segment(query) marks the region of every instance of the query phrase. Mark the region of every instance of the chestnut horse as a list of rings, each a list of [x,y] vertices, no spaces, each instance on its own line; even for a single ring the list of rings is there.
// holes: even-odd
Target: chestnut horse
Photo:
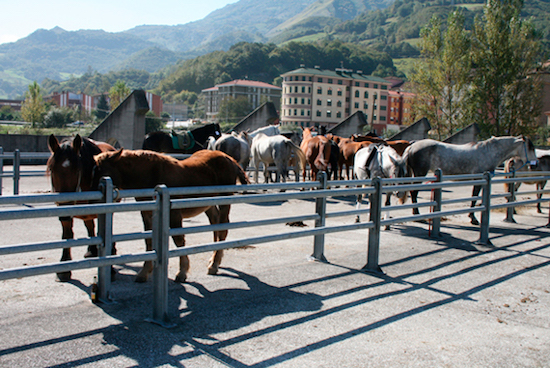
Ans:
[[[48,160],[47,165],[47,173],[50,175],[53,192],[72,192],[87,191],[91,190],[92,184],[92,171],[95,164],[93,156],[102,152],[111,151],[115,151],[115,148],[104,142],[98,142],[87,138],[83,138],[78,134],[73,138],[67,139],[60,143],[53,134],[49,136],[48,145],[52,154]],[[61,239],[70,239],[74,238],[72,217],[59,217],[63,230]],[[95,237],[95,230],[94,219],[98,216],[92,215],[86,216],[76,216],[84,221],[89,237]],[[97,246],[88,246],[88,250],[84,257],[95,257],[98,255]],[[56,274],[59,281],[68,281],[71,277],[71,271]],[[71,260],[71,248],[64,248],[63,251],[61,261]],[[61,206],[73,203],[60,203]]]
[[[317,171],[327,171],[328,164],[330,156],[331,145],[328,139],[322,135],[312,136],[310,128],[303,128],[302,140],[300,148],[304,153],[306,157],[306,161],[309,163],[311,171],[311,177],[313,181],[317,180]],[[303,172],[304,181],[306,177],[306,168],[304,165]]]
[[[145,150],[121,150],[114,152],[106,152],[95,156],[96,166],[94,173],[94,187],[98,185],[99,179],[104,176],[111,177],[115,186],[121,189],[139,189],[152,188],[160,184],[170,187],[229,185],[235,185],[238,181],[242,184],[248,184],[247,175],[235,160],[221,151],[202,150],[195,153],[189,158],[180,161],[167,155]],[[170,210],[170,228],[181,228],[183,218],[190,218],[205,212],[209,219],[211,224],[225,223],[229,222],[230,205],[220,205]],[[223,249],[215,252],[209,263],[208,274],[216,274],[223,255]],[[182,282],[186,280],[189,264],[188,256],[181,256],[180,261],[180,269],[175,281]],[[148,260],[136,278],[136,282],[145,282],[153,269],[153,263]],[[152,211],[143,211],[142,216],[145,230],[152,230]],[[214,231],[214,241],[222,241],[227,238],[228,230]],[[186,243],[183,235],[172,236],[176,246],[181,247]],[[151,239],[146,239],[147,251],[153,250]],[[145,200],[148,198],[136,198],[136,200]],[[190,198],[179,196],[176,198]]]
[[[342,181],[344,179],[342,173],[344,165],[346,165],[346,176],[347,180],[351,180],[350,175],[350,168],[353,166],[355,154],[362,148],[367,147],[374,142],[369,141],[355,142],[348,138],[341,138],[339,145],[340,155],[338,165],[339,177]]]

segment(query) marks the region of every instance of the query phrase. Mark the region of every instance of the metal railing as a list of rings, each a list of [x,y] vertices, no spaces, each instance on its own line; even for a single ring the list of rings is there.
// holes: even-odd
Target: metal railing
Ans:
[[[312,259],[326,261],[324,254],[325,234],[362,229],[369,229],[367,245],[367,262],[363,269],[368,272],[382,272],[379,265],[380,233],[382,226],[420,220],[432,220],[431,236],[440,236],[440,219],[446,216],[481,211],[480,237],[477,243],[489,245],[489,218],[491,210],[549,201],[549,198],[522,201],[493,205],[490,200],[497,198],[514,198],[511,194],[491,194],[492,185],[499,184],[550,179],[550,173],[537,173],[537,177],[521,175],[511,179],[502,175],[493,176],[489,173],[473,175],[444,176],[438,171],[434,177],[366,180],[362,181],[335,181],[327,182],[325,173],[320,173],[318,182],[200,187],[168,188],[162,184],[153,189],[115,191],[110,178],[103,178],[100,187],[102,192],[66,193],[4,196],[0,198],[0,221],[18,219],[71,216],[98,214],[98,233],[96,237],[0,246],[0,255],[91,245],[99,245],[99,257],[0,270],[0,280],[98,267],[99,300],[109,301],[111,276],[110,266],[145,261],[154,261],[153,282],[153,309],[151,321],[164,325],[169,324],[168,311],[168,258],[304,237],[313,237]],[[315,199],[315,212],[307,215],[294,216],[179,228],[169,228],[170,209],[179,209],[217,205],[285,201],[291,199]],[[176,235],[253,227],[307,220],[315,220],[314,228],[282,232],[266,235],[190,246],[169,250],[169,237]],[[113,234],[113,213],[135,211],[153,211],[153,227],[151,231],[117,234]],[[390,191],[432,190],[433,195],[430,201],[411,204],[382,207],[382,195]],[[366,195],[370,197],[368,208],[358,210],[327,212],[327,197],[358,195]],[[117,242],[151,238],[154,250],[124,255],[111,255],[112,245]],[[483,189],[481,196],[449,199],[443,199],[443,189],[473,185],[480,185]],[[428,206],[430,213],[382,219],[382,211],[394,211]],[[369,213],[369,221],[332,225],[325,221],[331,218]],[[481,200],[480,207],[447,209],[458,203],[470,202],[474,199]],[[102,203],[63,206],[56,206],[55,202],[94,201]],[[38,203],[49,205],[33,208],[4,206]],[[116,202],[119,198],[152,198],[136,202]],[[201,194],[199,198],[174,199],[180,196],[191,196]]]

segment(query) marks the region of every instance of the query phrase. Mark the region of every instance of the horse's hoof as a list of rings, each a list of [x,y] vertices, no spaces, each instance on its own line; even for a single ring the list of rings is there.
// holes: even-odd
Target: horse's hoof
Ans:
[[[473,218],[471,220],[471,224],[476,226],[481,224],[479,222],[477,219]]]
[[[386,231],[391,230],[391,227],[389,226],[385,226],[384,230]]]
[[[360,222],[360,218],[358,215],[355,220],[355,223],[360,223],[361,221]]]
[[[98,250],[96,246],[90,246],[87,251],[84,255],[84,258],[89,258],[98,257]]]
[[[56,275],[56,281],[61,282],[67,282],[71,280],[72,273],[70,272],[72,271],[66,271],[68,272],[64,272],[58,273]]]
[[[218,272],[218,268],[216,267],[209,267],[207,271],[207,274],[210,275],[216,275]]]
[[[187,277],[186,274],[182,273],[178,273],[175,278],[175,281],[181,283],[185,283]]]

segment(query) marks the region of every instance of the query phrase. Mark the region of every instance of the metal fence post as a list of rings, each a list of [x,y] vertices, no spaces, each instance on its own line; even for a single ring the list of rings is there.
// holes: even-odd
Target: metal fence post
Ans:
[[[4,172],[3,170],[4,164],[3,152],[4,154],[3,147],[0,146],[0,195],[2,195],[3,180],[3,176]]]
[[[516,189],[515,182],[511,183],[509,183],[509,191],[510,195],[511,196],[507,197],[507,202],[515,202],[516,200]],[[507,210],[507,214],[505,219],[504,220],[505,222],[516,223],[516,222],[513,217],[515,211],[515,207],[508,207]],[[516,173],[514,169],[511,174],[512,174],[511,177],[514,178],[516,177]]]
[[[153,273],[153,317],[147,321],[166,327],[171,327],[167,311],[168,307],[168,274],[169,252],[170,214],[170,198],[169,191],[166,185],[158,185],[155,189],[156,194],[157,208],[153,213],[152,244],[157,256],[154,266]]]
[[[13,194],[18,196],[19,192],[20,170],[20,153],[19,149],[14,150],[13,171],[13,187],[14,185]]]
[[[485,208],[481,214],[480,234],[480,238],[476,244],[490,245],[492,244],[489,238],[490,209],[491,203],[491,174],[485,171],[484,176],[486,183],[483,188],[482,197],[482,204]]]
[[[327,262],[327,260],[324,255],[325,234],[314,235],[314,249],[311,258],[316,261]],[[315,220],[315,227],[321,227],[325,226],[326,208],[326,197],[324,196],[322,197],[316,198],[316,214],[319,215],[319,218]],[[327,175],[324,171],[318,173],[317,177],[319,181],[319,185],[318,189],[323,190],[327,188]]]
[[[433,199],[436,203],[432,208],[433,213],[437,212],[441,212],[442,206],[441,204],[442,200],[442,188],[434,188],[433,191]],[[433,237],[437,237],[441,236],[440,232],[441,218],[439,217],[434,217],[432,220],[432,230],[431,234]],[[442,172],[439,168],[435,170],[436,182],[440,183],[442,180]]]
[[[372,180],[372,184],[376,191],[370,195],[370,221],[374,223],[374,228],[369,229],[368,242],[368,255],[367,264],[362,268],[365,270],[378,273],[382,271],[379,264],[380,231],[382,208],[382,190],[381,179],[377,177]]]
[[[103,240],[102,244],[98,247],[98,253],[99,257],[105,257],[112,254],[113,242],[113,213],[98,214],[98,234]],[[111,275],[112,266],[104,266],[98,268],[98,294],[99,301],[106,303],[110,303]],[[110,177],[101,178],[99,189],[103,192],[104,203],[113,203],[113,183]]]

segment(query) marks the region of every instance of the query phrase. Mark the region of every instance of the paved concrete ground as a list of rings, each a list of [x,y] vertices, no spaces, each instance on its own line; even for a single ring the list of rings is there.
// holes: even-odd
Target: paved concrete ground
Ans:
[[[470,225],[466,215],[453,216],[443,222],[441,239],[430,238],[428,225],[413,222],[397,225],[382,233],[380,261],[384,274],[374,275],[360,271],[366,262],[366,230],[326,236],[326,254],[329,263],[310,262],[307,257],[312,251],[312,238],[306,238],[226,251],[219,276],[205,275],[209,253],[192,256],[188,284],[170,283],[169,306],[174,328],[166,329],[144,321],[151,316],[151,283],[137,284],[132,281],[139,264],[120,266],[112,294],[116,302],[109,305],[93,305],[88,297],[94,270],[74,271],[71,283],[58,283],[49,275],[0,282],[0,367],[7,367],[170,367],[550,367],[550,243],[548,239],[548,206],[545,202],[542,215],[536,213],[534,206],[518,209],[517,224],[503,223],[504,212],[491,213],[491,247],[474,245],[479,236],[478,228]],[[0,222],[0,245],[60,238],[61,230],[57,219]],[[284,203],[233,206],[231,216],[233,221],[313,212],[311,201],[289,201]],[[61,251],[52,251],[0,257],[0,268],[9,268],[58,261]],[[115,214],[115,230],[121,232],[141,231],[142,226],[139,214]],[[230,231],[230,239],[294,229],[282,224],[259,229]],[[22,180],[21,194],[47,190],[49,186],[44,178]],[[351,197],[329,200],[329,211],[354,207]],[[142,241],[118,245],[120,253],[143,250]],[[210,233],[187,236],[188,245],[211,241]],[[327,219],[328,224],[351,223],[353,218]],[[177,271],[177,260],[171,260],[169,276],[173,279]],[[77,236],[86,236],[83,224],[76,223]],[[200,215],[187,223],[206,223],[206,216]],[[85,249],[74,249],[74,258],[81,258]],[[11,184],[4,180],[4,193]],[[467,195],[467,189],[453,195]]]

